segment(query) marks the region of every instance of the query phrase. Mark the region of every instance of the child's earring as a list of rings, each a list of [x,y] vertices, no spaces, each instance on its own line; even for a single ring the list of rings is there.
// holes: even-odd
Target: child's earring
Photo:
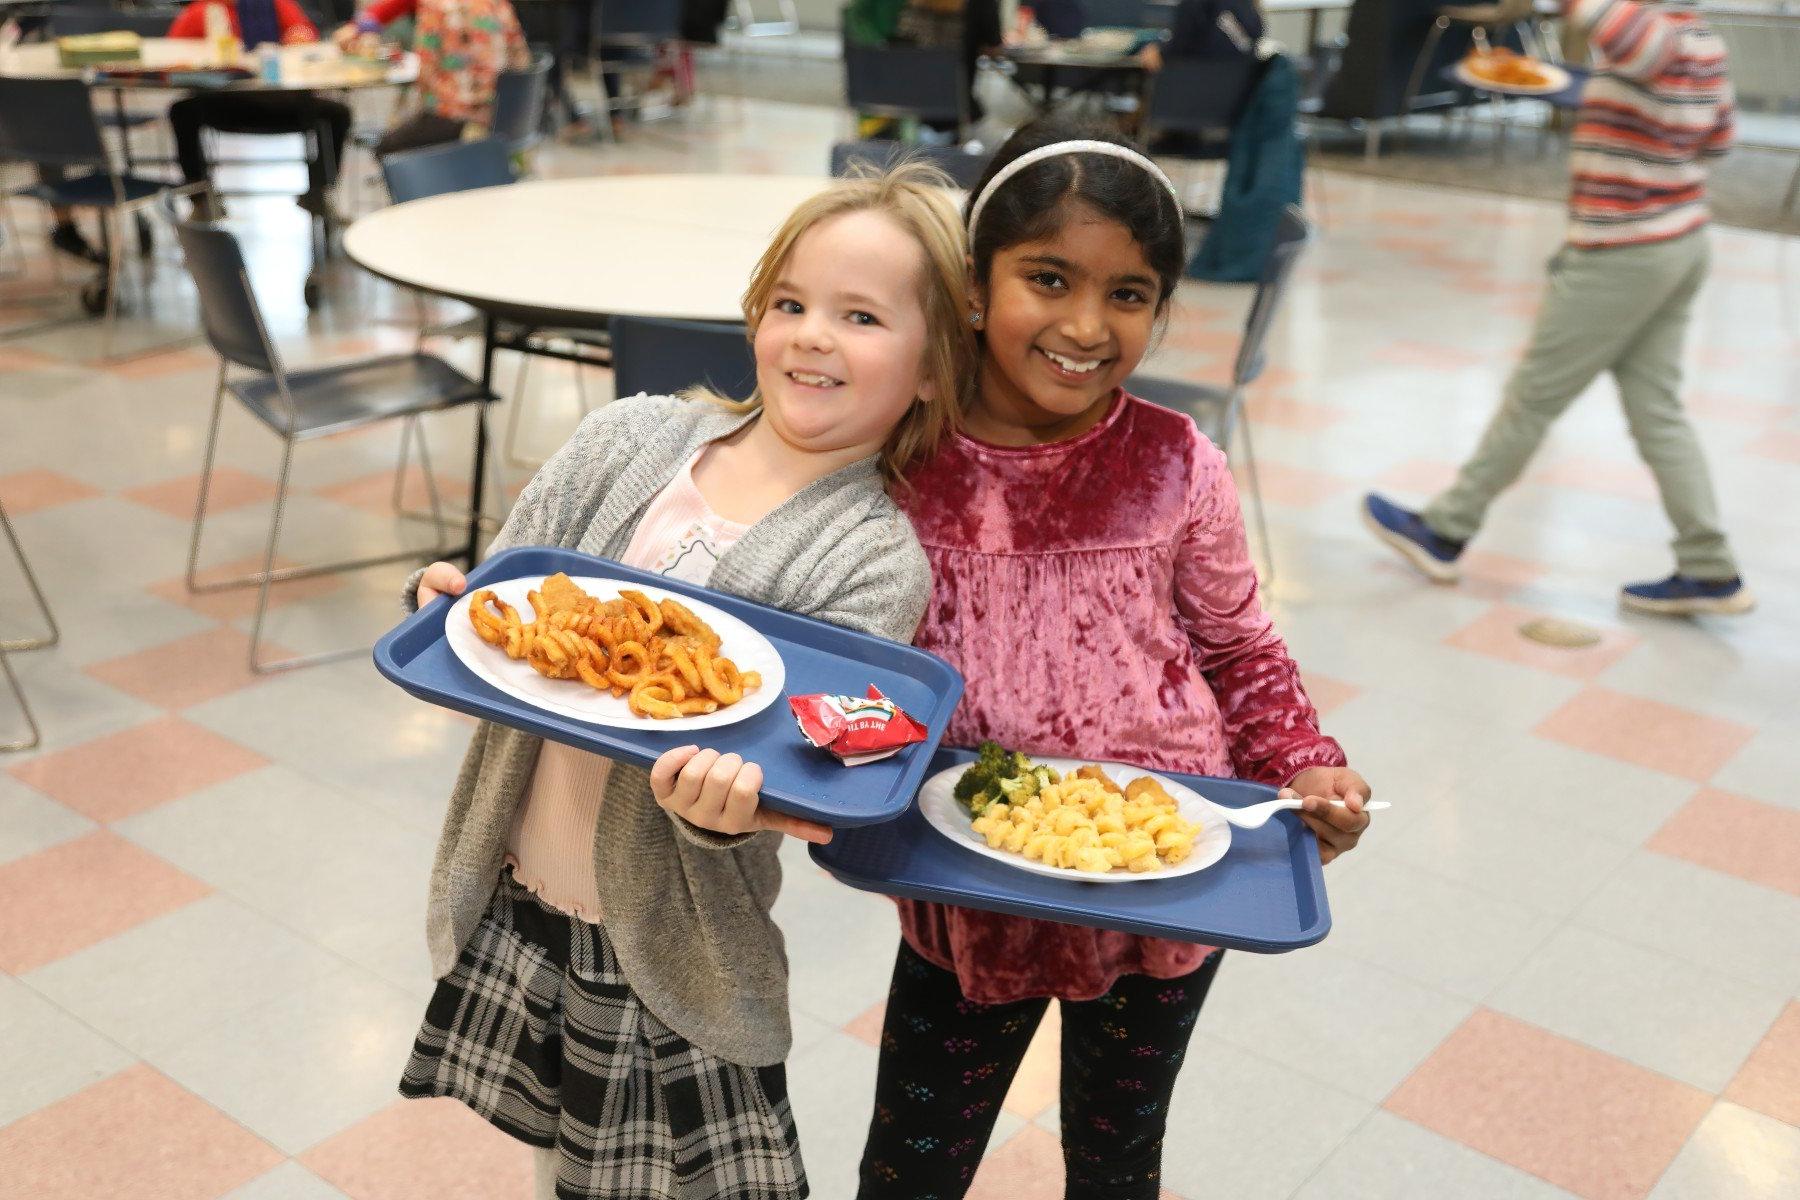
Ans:
[[[982,315],[978,309],[977,311],[972,311],[969,318],[970,322],[973,327],[979,328],[982,319]]]

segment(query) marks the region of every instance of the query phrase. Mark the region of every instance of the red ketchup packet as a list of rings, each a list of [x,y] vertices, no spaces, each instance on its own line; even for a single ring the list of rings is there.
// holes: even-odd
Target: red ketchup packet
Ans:
[[[828,751],[849,767],[888,758],[905,746],[926,740],[927,730],[871,685],[865,699],[818,694],[791,697],[789,704],[803,737],[814,746]]]

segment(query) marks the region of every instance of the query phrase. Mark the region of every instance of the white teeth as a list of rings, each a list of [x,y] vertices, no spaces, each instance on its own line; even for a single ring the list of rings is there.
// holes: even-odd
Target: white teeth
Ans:
[[[789,377],[804,385],[823,387],[834,386],[842,382],[827,375],[804,372],[789,372]]]
[[[1045,355],[1065,371],[1076,373],[1084,373],[1097,369],[1101,364],[1101,360],[1077,360],[1045,350],[1041,350]]]

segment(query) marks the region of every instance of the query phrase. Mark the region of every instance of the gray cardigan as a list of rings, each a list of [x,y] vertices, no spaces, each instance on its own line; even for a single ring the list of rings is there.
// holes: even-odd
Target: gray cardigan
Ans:
[[[732,1062],[760,1067],[783,1060],[791,1043],[783,937],[769,915],[780,885],[777,833],[725,837],[695,828],[657,806],[644,769],[619,763],[607,786],[593,852],[605,927],[634,992],[663,1023],[692,1043]],[[908,521],[886,493],[872,457],[812,483],[761,520],[723,553],[710,579],[711,588],[898,641],[910,641],[929,601],[930,569]],[[648,503],[704,443],[726,436],[754,419],[704,402],[667,397],[639,397],[614,402],[592,413],[523,491],[491,549],[549,544],[616,559],[626,550]],[[532,777],[542,739],[507,727],[483,722],[472,739],[451,798],[430,882],[427,934],[436,975],[448,975],[484,912],[500,873],[512,820]],[[416,575],[408,594],[416,605]]]

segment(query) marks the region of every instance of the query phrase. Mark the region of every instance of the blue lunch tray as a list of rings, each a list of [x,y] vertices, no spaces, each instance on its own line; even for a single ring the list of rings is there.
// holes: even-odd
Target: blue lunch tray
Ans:
[[[810,847],[813,859],[841,881],[859,890],[1260,953],[1279,953],[1313,944],[1325,938],[1331,923],[1315,838],[1292,811],[1282,812],[1258,830],[1232,828],[1231,848],[1220,862],[1195,874],[1159,881],[1112,885],[1053,879],[1013,868],[957,845],[929,825],[914,805],[901,818],[878,826],[837,831],[830,844]],[[1275,797],[1274,788],[1237,780],[1166,773],[1223,806],[1240,807]],[[975,758],[971,750],[943,749],[933,758],[928,775]]]
[[[745,721],[711,729],[668,731],[594,725],[552,713],[506,695],[479,678],[458,659],[447,643],[443,623],[453,598],[439,597],[384,636],[374,648],[374,664],[385,677],[425,701],[619,760],[648,766],[667,749],[695,743],[737,753],[764,768],[763,800],[772,809],[840,828],[890,821],[909,808],[964,687],[960,674],[949,664],[925,651],[596,557],[556,548],[520,547],[500,552],[468,575],[468,590],[508,579],[565,572],[573,576],[612,576],[692,597],[745,621],[773,642],[787,669],[783,696]],[[848,768],[802,739],[784,697],[820,693],[861,696],[872,683],[928,729],[928,739],[879,762]]]

